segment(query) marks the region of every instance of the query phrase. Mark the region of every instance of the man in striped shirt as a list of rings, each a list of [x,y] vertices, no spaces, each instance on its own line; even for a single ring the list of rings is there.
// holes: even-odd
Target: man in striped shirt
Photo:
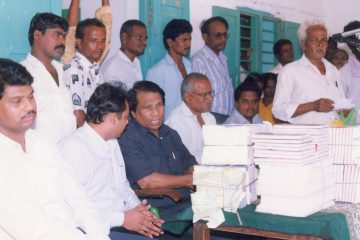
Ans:
[[[215,117],[218,124],[223,123],[232,111],[234,106],[232,81],[229,75],[227,63],[227,58],[222,50],[224,49],[228,38],[228,32],[227,34],[228,25],[227,21],[221,17],[218,16],[210,18],[203,23],[201,27],[202,36],[205,42],[205,46],[192,57],[191,62],[193,72],[199,72],[207,76],[211,82],[211,86],[215,93],[214,99],[212,104],[211,111]]]

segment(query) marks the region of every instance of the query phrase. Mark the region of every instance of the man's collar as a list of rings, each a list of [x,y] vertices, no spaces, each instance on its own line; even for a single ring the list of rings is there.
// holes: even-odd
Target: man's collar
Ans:
[[[141,132],[141,134],[145,135],[146,134],[150,134],[154,136],[155,136],[149,129],[145,127],[138,123],[135,119],[131,119],[129,124],[131,124]],[[164,123],[160,126],[159,130],[159,134],[161,138],[162,137],[169,131],[166,130],[168,130],[164,124]]]
[[[136,61],[137,61],[138,58],[136,56],[132,62],[131,60],[120,48],[118,52],[118,53],[121,59],[127,62],[134,63]]]
[[[92,63],[82,54],[80,52],[76,51],[75,56],[75,58],[77,58],[82,66],[84,66],[90,69],[91,68],[98,66],[96,62]]]

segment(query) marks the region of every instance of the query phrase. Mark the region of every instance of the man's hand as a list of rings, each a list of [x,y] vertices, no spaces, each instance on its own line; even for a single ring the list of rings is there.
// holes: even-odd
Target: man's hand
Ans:
[[[137,232],[148,237],[153,238],[153,236],[158,236],[164,232],[161,229],[161,225],[163,224],[163,220],[157,218],[153,213],[149,211],[150,207],[144,199],[137,207],[132,209],[125,212],[123,227],[129,230]]]
[[[334,105],[334,101],[331,100],[326,98],[322,98],[317,100],[313,102],[313,107],[314,111],[321,112],[329,112],[333,110],[334,108],[333,103]]]

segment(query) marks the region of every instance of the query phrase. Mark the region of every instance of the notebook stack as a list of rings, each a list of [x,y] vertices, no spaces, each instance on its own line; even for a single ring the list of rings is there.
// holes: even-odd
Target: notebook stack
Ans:
[[[301,125],[275,125],[273,129],[273,133],[261,133],[255,134],[253,138],[254,144],[254,155],[255,163],[259,165],[260,169],[257,192],[261,197],[261,204],[255,209],[259,212],[271,213],[289,216],[304,217],[330,206],[334,204],[335,186],[334,180],[335,174],[331,164],[329,164],[327,147],[328,131],[325,126]]]
[[[336,175],[336,201],[356,203],[360,203],[360,126],[343,126],[339,127],[330,127],[329,134],[329,157],[333,163]]]

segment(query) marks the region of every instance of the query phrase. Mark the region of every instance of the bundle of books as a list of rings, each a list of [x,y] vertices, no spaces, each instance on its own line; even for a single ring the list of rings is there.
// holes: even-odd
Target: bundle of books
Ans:
[[[334,166],[336,175],[336,201],[356,203],[360,203],[360,126],[343,126],[339,127],[329,127],[329,157]]]
[[[327,141],[328,133],[326,126],[312,125],[275,125],[272,133],[261,133],[255,134],[253,138],[254,144],[254,155],[255,163],[259,165],[260,169],[258,180],[258,194],[261,195],[261,204],[255,209],[259,212],[263,212],[298,217],[304,217],[330,206],[334,204],[335,188],[334,178],[335,176],[334,170],[328,158]]]

